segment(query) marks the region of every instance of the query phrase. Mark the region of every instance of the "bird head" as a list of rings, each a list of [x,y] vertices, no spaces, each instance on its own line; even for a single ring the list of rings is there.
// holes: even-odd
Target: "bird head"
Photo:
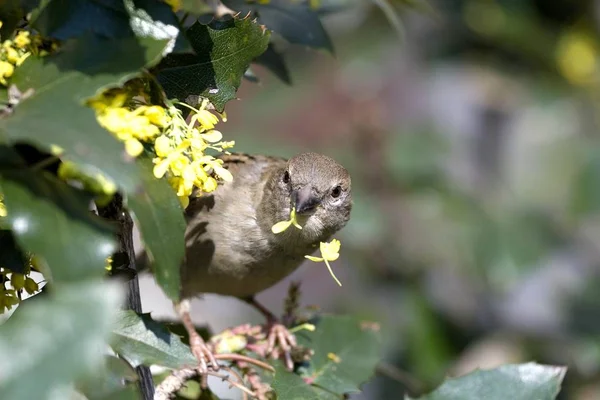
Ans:
[[[275,199],[277,203],[277,208],[275,213],[279,219],[288,219],[292,208],[295,210],[297,222],[302,226],[302,230],[294,233],[310,243],[326,240],[348,222],[352,205],[351,188],[351,179],[346,169],[329,157],[315,153],[302,153],[290,159],[285,167],[277,172],[273,179],[276,180]],[[289,230],[294,230],[298,228],[290,227]]]

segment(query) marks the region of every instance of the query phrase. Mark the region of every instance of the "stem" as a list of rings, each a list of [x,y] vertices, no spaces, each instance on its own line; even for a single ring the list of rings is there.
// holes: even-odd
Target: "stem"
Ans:
[[[111,221],[115,221],[118,225],[117,237],[119,242],[119,251],[127,255],[127,265],[119,268],[121,276],[128,279],[126,301],[124,305],[124,309],[130,309],[137,313],[142,313],[141,299],[139,288],[139,284],[135,262],[135,255],[133,243],[133,221],[129,213],[124,209],[122,196],[118,193],[116,193],[110,203],[105,207],[98,207],[98,212],[101,217]],[[154,386],[151,373],[149,367],[145,366],[138,366],[136,369],[139,379],[139,386],[143,400],[152,400],[154,396]]]

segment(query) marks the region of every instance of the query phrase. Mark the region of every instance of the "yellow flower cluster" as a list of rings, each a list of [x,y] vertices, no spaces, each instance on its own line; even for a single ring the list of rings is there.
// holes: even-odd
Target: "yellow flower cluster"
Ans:
[[[230,182],[233,178],[230,172],[222,166],[223,161],[207,154],[206,150],[210,149],[220,152],[224,152],[235,145],[233,141],[222,141],[222,134],[218,131],[213,129],[218,120],[217,116],[206,109],[208,102],[205,98],[198,110],[184,103],[177,103],[192,110],[189,122],[184,119],[181,111],[172,104],[168,109],[168,113],[171,119],[169,129],[162,135],[157,138],[154,144],[154,150],[157,156],[153,160],[155,165],[153,171],[155,177],[159,179],[166,175],[169,182],[176,192],[184,208],[189,204],[189,197],[196,188],[205,193],[214,191],[217,187],[217,178]]]
[[[325,262],[326,265],[332,277],[339,286],[343,286],[333,272],[331,267],[328,261],[336,261],[339,257],[339,251],[342,243],[336,239],[332,239],[330,243],[324,242],[320,242],[320,247],[321,257],[317,257],[306,255],[305,258],[315,262]],[[280,233],[288,229],[292,225],[301,230],[302,226],[298,223],[295,207],[291,207],[290,215],[290,219],[286,221],[280,221],[273,225],[271,229],[274,234]]]
[[[0,314],[11,309],[14,306],[20,303],[22,291],[24,290],[31,295],[35,293],[39,290],[38,284],[30,277],[32,259],[25,269],[25,274],[16,273],[4,268],[0,268]],[[5,284],[9,281],[11,287],[7,288]]]
[[[189,197],[196,190],[207,193],[215,190],[218,184],[217,178],[227,181],[233,180],[230,172],[222,166],[223,161],[206,154],[207,149],[223,153],[234,145],[233,141],[222,141],[222,134],[214,128],[219,120],[217,115],[207,110],[208,100],[204,100],[198,109],[183,103],[168,104],[167,108],[156,105],[147,105],[135,100],[125,90],[112,90],[103,93],[88,101],[88,105],[94,109],[99,124],[124,143],[126,152],[133,157],[139,156],[145,149],[150,153],[155,153],[153,175],[159,179],[165,176],[176,192],[183,206],[188,207]],[[191,111],[188,123],[181,110],[177,106],[188,107]]]
[[[27,50],[31,43],[30,32],[21,30],[16,35],[13,40],[4,40],[0,48],[0,84],[6,86],[8,85],[7,78],[11,77],[15,71],[15,67],[20,66],[31,53]],[[2,26],[2,22],[0,20],[0,27]]]
[[[22,290],[24,290],[31,295],[39,290],[38,284],[29,276],[32,266],[34,266],[36,262],[35,257],[29,257],[27,264],[24,269],[24,274],[13,272],[6,268],[0,267],[0,315],[14,306],[20,303]],[[7,211],[3,200],[4,196],[0,192],[0,217],[7,217]],[[6,288],[6,283],[8,282],[12,283],[10,288]]]
[[[134,109],[131,109],[125,105],[130,99],[128,93],[124,92],[105,92],[94,98],[89,101],[88,105],[96,111],[96,117],[100,125],[110,132],[120,140],[124,142],[126,152],[133,157],[139,156],[144,150],[143,142],[150,142],[154,140],[169,123],[170,119],[164,108],[159,106],[151,106],[141,105]]]

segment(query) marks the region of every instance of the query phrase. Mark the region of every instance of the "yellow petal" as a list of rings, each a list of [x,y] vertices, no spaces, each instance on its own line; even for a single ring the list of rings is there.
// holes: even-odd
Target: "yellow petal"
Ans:
[[[143,152],[144,148],[141,142],[140,142],[136,139],[130,139],[125,142],[125,149],[128,154],[133,157],[137,157],[138,156]]]
[[[216,165],[213,165],[213,169],[215,170],[215,173],[225,181],[230,183],[233,179],[233,178],[232,174],[226,169]]]
[[[204,182],[202,187],[203,191],[208,193],[213,191],[216,190],[216,189],[218,185],[217,181],[213,178],[212,177],[208,177]]]
[[[156,154],[160,157],[166,157],[172,150],[172,149],[169,138],[167,136],[163,135],[158,137],[155,141],[154,146]]]
[[[201,134],[201,137],[205,140],[212,143],[220,141],[223,137],[221,132],[217,130],[211,130],[203,134]]]
[[[169,165],[169,159],[164,159],[154,166],[153,171],[154,176],[158,179],[162,178],[164,176],[168,169]]]
[[[272,230],[273,233],[276,234],[280,233],[284,231],[290,226],[292,222],[290,221],[281,221],[273,225]]]
[[[316,262],[320,262],[324,261],[324,259],[319,257],[317,257],[306,255],[305,258],[309,259],[311,261]]]

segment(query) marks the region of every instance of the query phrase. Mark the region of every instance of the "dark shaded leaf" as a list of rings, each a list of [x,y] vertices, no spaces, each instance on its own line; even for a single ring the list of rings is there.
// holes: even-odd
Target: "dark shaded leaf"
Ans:
[[[33,13],[31,23],[43,36],[64,40],[74,38],[89,32],[110,38],[119,38],[133,35],[129,23],[129,16],[126,11],[122,0],[53,0],[48,2]]]
[[[270,43],[266,51],[253,61],[255,63],[263,66],[268,69],[280,79],[284,82],[288,84],[292,84],[290,75],[289,70],[281,53],[280,53],[274,48],[273,44]]]
[[[49,264],[53,281],[70,281],[103,274],[105,261],[115,250],[115,243],[112,227],[89,211],[90,196],[69,186],[49,173],[29,170],[14,170],[2,169],[0,173],[1,178],[0,183],[8,212],[7,220],[17,241],[23,249],[40,256]]]
[[[508,399],[515,400],[554,400],[560,391],[560,386],[566,372],[566,367],[546,366],[533,363],[516,365],[505,365],[491,370],[479,371],[457,378],[449,379],[433,392],[418,399],[421,400],[504,400]]]
[[[269,41],[270,33],[255,22],[249,19],[230,18],[225,20],[213,21],[208,25],[203,25],[197,22],[189,28],[186,34],[196,54],[172,54],[166,57],[159,67],[158,78],[169,98],[177,98],[184,101],[189,97],[201,95],[210,99],[218,111],[222,111],[227,102],[235,98],[235,94],[241,83],[241,79],[248,67],[250,62],[266,50]]]
[[[302,2],[291,0],[271,0],[267,2],[248,2],[244,0],[224,0],[223,3],[230,8],[240,12],[243,16],[250,12],[258,15],[259,21],[265,25],[271,30],[279,34],[291,43],[304,45],[315,48],[324,48],[333,54],[333,46],[330,38],[322,24],[317,13],[311,9],[308,2]]]
[[[171,332],[181,338],[184,344],[189,344],[189,335],[185,327],[182,322],[161,321],[162,324]],[[196,331],[204,340],[209,341],[213,333],[208,325],[202,325],[200,326],[195,326]]]
[[[195,366],[197,362],[189,347],[182,343],[179,337],[170,332],[158,322],[152,320],[149,314],[139,315],[130,310],[119,312],[119,318],[113,330],[111,344],[113,349],[133,366],[154,364],[170,368],[180,368],[186,366]]]
[[[4,0],[0,2],[0,21],[2,21],[2,26],[0,29],[0,36],[3,40],[7,39],[16,28],[18,23],[24,16],[24,12],[22,8],[19,0]]]
[[[152,160],[139,158],[138,162],[142,175],[142,181],[145,191],[140,194],[129,196],[127,200],[127,206],[131,210],[139,228],[146,251],[150,259],[153,272],[157,282],[170,299],[175,301],[179,300],[180,290],[180,268],[185,252],[184,233],[185,235],[186,224],[180,203],[175,193],[170,186],[166,179],[155,179],[152,173]]]
[[[302,331],[297,334],[299,344],[311,348],[315,352],[304,375],[310,378],[313,384],[333,393],[342,394],[360,391],[359,387],[373,375],[375,367],[381,357],[381,341],[377,326],[349,316],[333,316],[325,315],[316,322],[316,330],[312,332]]]
[[[88,36],[64,45],[60,54],[42,59],[30,58],[16,71],[12,81],[23,92],[32,89],[33,93],[21,102],[12,114],[0,121],[0,133],[15,141],[25,141],[48,149],[52,143],[64,148],[66,157],[78,163],[84,171],[92,174],[100,171],[130,193],[136,189],[139,179],[135,164],[127,161],[123,145],[97,123],[93,110],[83,105],[85,99],[95,95],[101,88],[121,82],[136,75],[143,66],[151,65],[158,61],[166,42],[147,39],[104,40],[97,37]]]
[[[28,261],[28,259],[18,246],[11,231],[2,229],[0,232],[0,266],[8,269],[13,272],[24,274]]]
[[[63,285],[55,291],[55,296],[46,298],[45,301],[34,301],[21,304],[19,313],[15,313],[0,329],[0,372],[0,399],[45,399],[54,390],[63,388],[74,380],[93,372],[101,364],[105,350],[103,344],[108,333],[121,296],[116,286],[101,282],[78,283],[71,285]]]
[[[281,363],[277,362],[274,367],[276,371],[271,386],[277,395],[277,399],[288,400],[319,400],[323,399],[328,400],[340,400],[342,396],[335,395],[320,388],[307,384],[302,377],[292,372],[287,371]]]

